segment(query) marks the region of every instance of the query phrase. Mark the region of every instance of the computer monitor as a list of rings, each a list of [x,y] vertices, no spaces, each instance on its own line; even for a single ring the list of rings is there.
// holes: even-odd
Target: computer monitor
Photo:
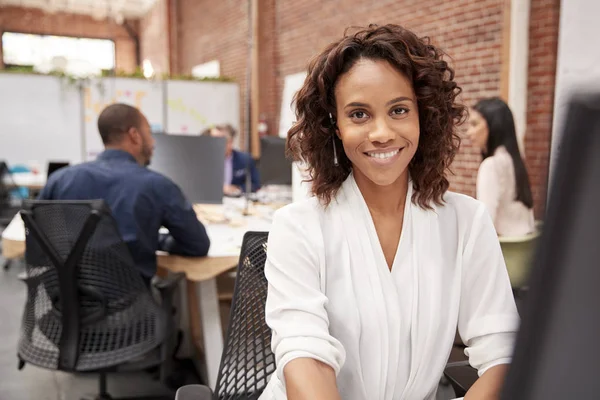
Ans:
[[[150,168],[168,177],[178,185],[191,203],[198,204],[221,204],[223,197],[225,148],[226,139],[217,137],[162,134],[154,134],[155,146]]]
[[[51,174],[58,170],[59,169],[69,166],[71,164],[68,162],[49,162],[48,164],[47,177],[49,178]]]
[[[589,399],[600,397],[600,380],[598,375],[600,358],[600,140],[600,94],[588,95],[572,97],[568,110],[561,150],[553,175],[547,213],[530,280],[530,290],[527,297],[512,364],[505,383],[502,399],[518,400]]]
[[[285,149],[286,139],[273,136],[261,137],[261,156],[259,164],[259,172],[262,186],[271,185],[291,185],[292,181],[292,163],[286,158]]]

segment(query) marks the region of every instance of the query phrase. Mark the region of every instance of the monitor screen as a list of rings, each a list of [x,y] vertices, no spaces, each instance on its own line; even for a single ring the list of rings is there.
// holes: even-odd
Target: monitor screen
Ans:
[[[225,151],[226,139],[217,137],[161,134],[155,134],[155,147],[150,168],[168,177],[176,183],[190,202],[194,204],[217,204],[222,203],[225,168]]]
[[[571,99],[562,136],[562,149],[553,174],[547,214],[530,278],[530,288],[524,308],[523,319],[510,369],[501,398],[513,400],[591,399],[600,397],[600,380],[598,376],[598,365],[600,358],[600,261],[600,128],[600,95],[579,95]]]
[[[71,164],[68,162],[49,162],[48,164],[47,177],[49,178],[52,173],[62,168],[69,166]]]
[[[292,177],[292,163],[286,158],[285,149],[286,139],[273,136],[261,137],[261,156],[259,164],[259,169],[261,185],[291,185]]]

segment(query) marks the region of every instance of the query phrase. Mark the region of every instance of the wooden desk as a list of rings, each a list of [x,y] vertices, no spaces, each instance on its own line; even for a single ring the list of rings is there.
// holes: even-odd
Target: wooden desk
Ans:
[[[9,189],[13,189],[17,188],[22,187],[26,188],[32,191],[41,191],[46,184],[47,178],[44,174],[36,174],[28,172],[24,172],[22,173],[16,173],[12,174],[8,177],[4,178],[4,182],[5,186]]]
[[[209,385],[215,388],[223,347],[222,329],[217,288],[217,277],[237,266],[243,235],[248,231],[266,231],[270,230],[272,207],[254,208],[249,216],[242,216],[239,212],[239,199],[224,206],[225,214],[229,214],[229,223],[207,222],[207,219],[214,221],[222,221],[221,210],[212,206],[195,208],[200,219],[204,221],[208,234],[211,239],[211,246],[207,257],[184,257],[157,251],[157,267],[166,273],[182,272],[186,273],[187,283],[181,286],[181,303],[182,329],[187,333],[186,338],[193,342],[184,344],[189,347],[201,348],[205,359],[206,373]],[[3,254],[5,258],[22,258],[25,252],[25,233],[22,219],[17,215],[2,234]]]

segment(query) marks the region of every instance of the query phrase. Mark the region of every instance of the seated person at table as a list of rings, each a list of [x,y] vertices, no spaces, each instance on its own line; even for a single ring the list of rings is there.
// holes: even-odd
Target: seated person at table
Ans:
[[[434,400],[458,328],[471,364],[480,375],[464,399],[498,399],[513,347],[519,319],[500,245],[491,219],[484,204],[468,196],[448,191],[447,170],[458,149],[457,125],[465,119],[466,108],[456,101],[461,91],[441,49],[398,25],[368,26],[333,42],[310,63],[307,77],[296,98],[297,123],[288,132],[288,151],[308,166],[314,197],[290,204],[276,211],[269,235],[265,275],[268,281],[266,321],[272,330],[272,346],[277,366],[260,400],[336,399],[351,400]]]
[[[224,125],[218,125],[210,129],[205,130],[201,135],[209,135],[215,137],[225,137],[227,140],[225,158],[225,167],[224,194],[227,196],[237,196],[245,191],[246,183],[247,170],[250,169],[251,181],[251,191],[256,192],[260,187],[260,182],[259,173],[254,161],[250,154],[233,149],[233,141],[236,134],[235,128],[228,124]]]
[[[113,104],[104,109],[98,119],[98,128],[106,150],[94,161],[64,168],[51,175],[39,198],[43,200],[80,200],[103,199],[110,208],[123,238],[127,244],[143,278],[148,283],[157,271],[155,251],[160,250],[188,256],[205,256],[208,252],[210,242],[204,227],[198,220],[192,207],[176,184],[166,177],[147,168],[150,163],[154,146],[154,142],[147,119],[140,111],[131,106],[123,104]],[[166,227],[171,234],[158,236],[161,226]]]

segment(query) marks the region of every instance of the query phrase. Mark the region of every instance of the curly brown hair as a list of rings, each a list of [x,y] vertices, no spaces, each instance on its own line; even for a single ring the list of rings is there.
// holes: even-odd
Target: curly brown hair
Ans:
[[[312,185],[312,191],[324,204],[328,205],[350,173],[352,168],[350,161],[343,151],[338,151],[339,166],[334,166],[332,139],[338,149],[343,149],[341,141],[335,134],[329,118],[330,113],[335,116],[335,102],[334,89],[339,77],[346,73],[361,59],[383,60],[388,62],[411,80],[417,100],[420,126],[420,136],[418,148],[409,166],[409,171],[414,187],[413,202],[426,209],[431,209],[431,202],[442,204],[444,194],[450,186],[445,174],[453,160],[461,141],[456,132],[457,126],[466,118],[466,107],[456,101],[461,89],[454,80],[454,71],[443,58],[445,53],[433,45],[428,37],[420,38],[410,31],[398,25],[389,24],[383,26],[371,25],[367,28],[361,28],[353,34],[348,34],[348,28],[342,39],[331,44],[310,62],[306,79],[302,87],[295,97],[297,121],[288,133],[287,154],[292,160],[306,162]]]

